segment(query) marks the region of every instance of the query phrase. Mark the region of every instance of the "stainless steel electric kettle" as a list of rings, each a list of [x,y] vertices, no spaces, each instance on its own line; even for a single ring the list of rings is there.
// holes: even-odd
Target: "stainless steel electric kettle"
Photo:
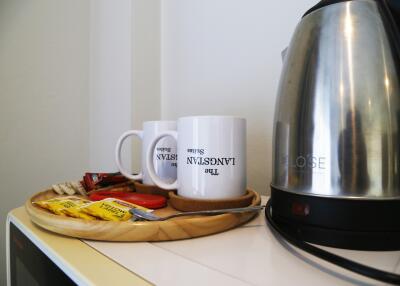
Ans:
[[[319,244],[345,248],[378,250],[389,249],[400,249],[400,36],[399,32],[400,0],[354,0],[348,1],[326,0],[319,3],[305,14],[296,29],[285,57],[279,88],[274,121],[273,174],[271,189],[272,219],[288,232],[300,239]]]

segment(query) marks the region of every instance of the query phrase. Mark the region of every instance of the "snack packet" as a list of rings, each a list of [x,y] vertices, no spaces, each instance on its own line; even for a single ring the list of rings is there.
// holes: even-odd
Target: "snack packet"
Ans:
[[[62,195],[64,194],[73,195],[76,193],[83,195],[86,195],[86,191],[80,182],[72,181],[71,182],[67,182],[63,183],[55,184],[52,185],[52,188],[57,194]]]
[[[140,209],[144,211],[151,212],[152,210],[130,203],[114,198],[107,198],[102,200],[93,202],[86,205],[80,208],[80,210],[88,214],[99,218],[104,220],[113,221],[125,221],[131,218],[132,216],[129,211],[130,209],[135,208]]]
[[[81,218],[85,220],[96,220],[96,217],[90,215],[82,211],[82,207],[86,206],[87,204],[85,203],[83,204],[72,207],[64,209],[63,212],[68,216],[76,218]]]
[[[84,176],[82,181],[80,182],[87,192],[97,189],[114,185],[122,183],[128,182],[129,180],[118,172],[116,173],[90,173],[86,172]]]
[[[64,197],[59,197],[46,200],[39,201],[34,203],[38,205],[43,208],[47,209],[54,213],[58,215],[66,215],[65,210],[74,207],[81,206],[84,204],[88,203],[90,201],[74,196],[68,196]]]

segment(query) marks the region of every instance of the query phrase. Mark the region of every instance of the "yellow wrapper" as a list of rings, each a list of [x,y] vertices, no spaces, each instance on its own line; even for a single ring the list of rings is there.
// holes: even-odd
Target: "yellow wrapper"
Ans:
[[[55,198],[53,199],[45,200],[33,202],[35,204],[41,207],[42,208],[50,210],[49,209],[48,203],[57,202],[61,201],[60,200],[59,198]]]
[[[90,215],[100,218],[104,220],[113,221],[125,221],[131,218],[133,216],[128,212],[132,208],[137,208],[146,211],[150,211],[152,210],[137,205],[113,198],[107,198],[100,201],[93,202],[86,205],[81,208],[82,211]]]
[[[78,207],[88,202],[88,200],[85,200],[81,198],[73,196],[68,196],[66,197],[60,197],[47,200],[40,201],[34,203],[36,204],[43,208],[47,209],[56,214],[59,215],[65,216],[65,210],[74,207]]]
[[[63,212],[64,213],[68,216],[76,218],[81,218],[85,220],[96,220],[96,217],[94,217],[82,211],[82,207],[86,205],[87,204],[82,204],[76,206],[64,209]]]

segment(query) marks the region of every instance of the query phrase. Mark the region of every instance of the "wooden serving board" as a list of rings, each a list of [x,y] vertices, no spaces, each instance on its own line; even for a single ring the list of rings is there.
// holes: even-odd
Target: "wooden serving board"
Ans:
[[[136,222],[130,221],[121,222],[105,221],[89,221],[81,219],[55,215],[46,210],[39,207],[31,202],[43,200],[58,196],[52,190],[48,190],[35,195],[25,202],[25,207],[32,221],[39,226],[50,231],[64,235],[74,237],[93,240],[110,241],[164,241],[185,239],[203,236],[221,232],[234,228],[247,222],[256,216],[258,212],[236,213],[232,213],[210,216],[194,216],[180,217],[164,221],[157,222],[141,221]],[[156,215],[165,216],[178,212],[169,205],[167,207],[153,211]],[[251,205],[259,205],[261,201],[260,195],[254,191],[255,195]]]

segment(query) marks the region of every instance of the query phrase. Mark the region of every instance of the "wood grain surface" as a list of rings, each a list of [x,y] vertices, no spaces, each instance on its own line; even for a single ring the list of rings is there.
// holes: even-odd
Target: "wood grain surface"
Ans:
[[[26,201],[25,207],[32,221],[39,226],[50,231],[60,234],[68,236],[93,240],[110,241],[164,241],[186,239],[209,235],[225,231],[246,223],[257,215],[257,212],[239,213],[232,213],[210,216],[196,216],[180,217],[165,221],[157,222],[142,221],[138,222],[127,221],[125,222],[99,221],[88,221],[81,219],[55,215],[46,210],[39,207],[31,202],[43,200],[58,196],[51,190],[47,190],[36,194]],[[167,207],[153,211],[156,215],[165,216],[178,212],[169,205]],[[256,191],[251,205],[259,205],[261,201],[260,195]]]
[[[252,204],[254,196],[256,196],[255,192],[251,190],[247,190],[244,196],[236,197],[225,199],[194,199],[180,196],[172,192],[169,193],[170,205],[177,210],[182,211],[194,211],[211,210],[220,209],[235,208],[246,207]]]

